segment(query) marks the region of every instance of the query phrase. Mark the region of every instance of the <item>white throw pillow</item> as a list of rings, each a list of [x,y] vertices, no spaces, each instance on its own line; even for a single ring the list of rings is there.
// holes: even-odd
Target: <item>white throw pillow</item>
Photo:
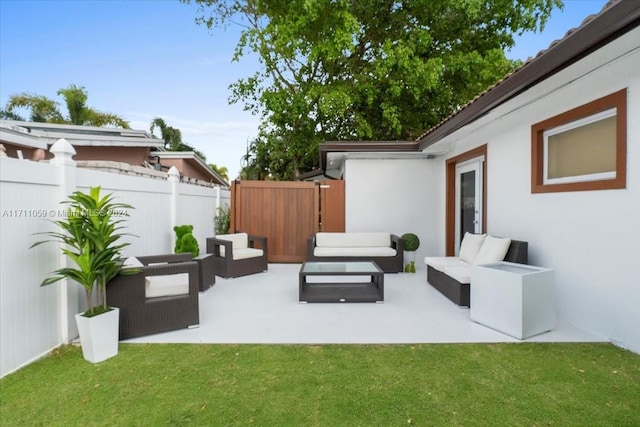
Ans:
[[[475,259],[473,260],[473,264],[485,264],[503,261],[507,253],[511,243],[511,238],[498,238],[490,236],[487,236]]]
[[[129,257],[124,261],[123,266],[124,267],[144,267],[144,265],[140,260],[135,257]]]
[[[466,232],[463,239],[460,247],[459,256],[460,259],[470,264],[474,261],[486,238],[486,234],[474,234]]]

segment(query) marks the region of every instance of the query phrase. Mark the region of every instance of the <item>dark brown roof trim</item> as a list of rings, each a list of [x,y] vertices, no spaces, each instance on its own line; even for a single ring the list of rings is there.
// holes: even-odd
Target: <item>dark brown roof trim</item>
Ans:
[[[564,38],[551,44],[547,50],[541,51],[538,55],[479,96],[441,123],[427,132],[417,140],[419,150],[424,149],[486,114],[495,108],[555,74],[640,25],[640,1],[632,0],[614,0],[605,5],[599,14],[586,18],[580,27],[569,31]]]

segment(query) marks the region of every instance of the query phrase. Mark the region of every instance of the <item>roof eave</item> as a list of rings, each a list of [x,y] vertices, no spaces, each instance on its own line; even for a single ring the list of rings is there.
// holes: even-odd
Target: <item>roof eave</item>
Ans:
[[[420,151],[490,112],[490,111],[557,73],[629,31],[640,25],[640,9],[635,1],[610,2],[599,14],[585,19],[583,25],[571,31],[562,39],[554,43],[546,50],[541,52],[533,59],[526,62],[523,66],[469,103],[440,124],[430,130],[417,140]]]
[[[192,151],[165,151],[163,152],[154,152],[153,155],[156,156],[156,154],[159,158],[192,160],[202,169],[214,179],[218,184],[222,186],[229,187],[229,183],[216,172],[205,163],[198,154]]]
[[[410,152],[419,151],[418,144],[416,141],[329,141],[319,145],[320,161],[320,169],[326,172],[327,162],[327,154],[339,152]]]

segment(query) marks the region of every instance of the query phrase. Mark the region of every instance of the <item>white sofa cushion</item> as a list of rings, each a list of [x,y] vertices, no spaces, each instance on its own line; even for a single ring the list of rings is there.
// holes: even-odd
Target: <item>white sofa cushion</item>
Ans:
[[[487,236],[472,264],[477,265],[498,262],[504,260],[511,243],[511,238],[498,238],[490,236]]]
[[[263,250],[254,248],[245,248],[243,249],[234,249],[232,258],[235,260],[252,258],[259,257],[263,256]]]
[[[474,260],[480,250],[482,245],[486,238],[486,234],[474,234],[466,232],[460,246],[459,255],[460,259],[467,262],[471,264]]]
[[[321,232],[316,233],[316,247],[391,247],[391,237],[390,233],[380,232],[365,232],[343,233]]]
[[[467,262],[463,261],[457,257],[425,257],[424,261],[426,265],[430,266],[439,271],[444,273],[445,267],[450,266],[454,267],[457,266],[470,266]]]
[[[462,284],[470,284],[471,278],[471,265],[464,266],[446,266],[444,269],[444,273],[449,276],[456,280]]]
[[[221,240],[232,241],[232,250],[243,249],[248,248],[248,233],[234,233],[232,234],[225,234],[217,235],[216,238]],[[224,257],[225,255],[225,247],[220,245],[220,255]]]
[[[321,257],[355,257],[359,256],[368,257],[392,257],[396,256],[397,252],[396,250],[390,247],[377,246],[375,247],[316,247],[314,250],[314,256]]]
[[[189,273],[179,273],[175,274],[150,276],[145,276],[145,294],[146,298],[150,298],[168,296],[185,295],[189,293]]]

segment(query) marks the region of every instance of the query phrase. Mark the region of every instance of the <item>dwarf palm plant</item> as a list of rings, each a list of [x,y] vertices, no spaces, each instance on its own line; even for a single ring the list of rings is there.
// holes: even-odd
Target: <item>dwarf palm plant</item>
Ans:
[[[61,230],[41,233],[52,239],[36,242],[32,247],[48,242],[58,242],[66,245],[62,250],[77,266],[60,268],[42,282],[41,286],[49,285],[65,278],[74,280],[84,288],[88,309],[85,313],[86,316],[93,316],[109,310],[106,304],[106,283],[119,273],[132,274],[137,270],[127,269],[123,270],[120,258],[122,248],[126,247],[130,243],[117,243],[126,233],[120,233],[124,219],[115,219],[119,216],[127,215],[127,209],[134,209],[128,204],[114,202],[111,193],[101,198],[100,187],[91,187],[88,194],[78,191],[74,192],[64,204],[68,204],[65,220],[51,221]],[[97,302],[94,296],[94,290],[98,291]]]

